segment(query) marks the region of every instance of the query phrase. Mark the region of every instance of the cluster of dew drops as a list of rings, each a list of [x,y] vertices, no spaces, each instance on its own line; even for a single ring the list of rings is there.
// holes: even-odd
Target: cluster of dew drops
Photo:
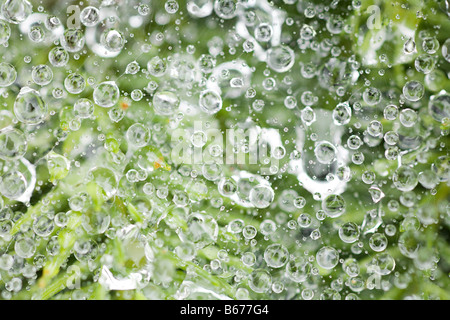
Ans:
[[[412,298],[421,298],[421,292],[408,291],[415,281],[446,283],[450,262],[442,262],[441,249],[450,249],[442,234],[448,234],[450,209],[448,202],[450,101],[450,40],[438,29],[449,30],[449,7],[414,13],[412,18],[447,23],[427,30],[394,29],[409,9],[404,5],[388,3],[401,13],[386,25],[395,40],[367,28],[361,1],[246,0],[88,1],[83,2],[2,0],[0,18],[0,272],[1,298],[53,298],[83,299],[101,297],[164,299],[216,298],[221,299],[342,299],[375,298],[394,290]],[[253,163],[227,162],[225,157],[250,154],[253,144],[267,151]],[[248,136],[228,140],[227,128],[256,132],[258,139],[250,141]],[[401,47],[379,55],[378,36]],[[181,147],[194,161],[176,159],[172,150]],[[226,137],[222,144],[210,137],[210,129],[218,129]],[[202,150],[202,160],[195,161],[195,150]]]

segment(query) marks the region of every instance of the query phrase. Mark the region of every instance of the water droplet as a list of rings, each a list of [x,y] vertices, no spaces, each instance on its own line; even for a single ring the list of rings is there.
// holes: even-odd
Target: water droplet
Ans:
[[[64,86],[67,91],[72,94],[78,94],[82,92],[85,88],[86,87],[86,83],[85,79],[82,75],[74,73],[72,73],[66,77],[64,81]]]
[[[49,66],[45,65],[39,65],[34,67],[33,66],[32,74],[32,78],[35,83],[41,86],[45,86],[51,82],[53,78],[53,74],[52,70]]]
[[[87,27],[92,27],[96,25],[99,21],[100,13],[98,9],[97,8],[92,6],[88,6],[83,9],[80,14],[80,19],[81,23]]]
[[[47,112],[47,105],[37,91],[32,89],[28,87],[23,87],[18,94],[14,104],[14,112],[18,120],[26,124],[38,124],[43,121],[46,116]]]
[[[380,233],[375,233],[370,237],[369,241],[369,245],[372,250],[378,252],[384,251],[386,248],[388,244],[388,241],[385,235]]]
[[[339,103],[333,111],[333,119],[335,124],[338,125],[345,125],[349,123],[351,119],[352,112],[348,102],[343,102],[345,103]]]
[[[267,55],[267,63],[269,67],[273,70],[277,72],[282,73],[286,72],[292,68],[295,62],[295,58],[294,51],[290,48],[286,46],[277,46],[272,48],[268,50]]]
[[[314,153],[318,161],[323,164],[330,164],[336,160],[336,155],[337,151],[334,145],[327,141],[322,141],[318,143],[317,144],[314,150]]]
[[[348,243],[352,243],[356,242],[359,238],[360,233],[359,226],[352,222],[347,222],[342,225],[339,229],[339,237],[343,242]]]
[[[439,41],[434,37],[425,37],[422,41],[422,48],[425,52],[429,54],[433,54],[436,53],[439,48]]]
[[[223,19],[231,19],[235,17],[237,13],[237,1],[235,0],[214,0],[214,10],[217,15],[218,16]]]
[[[20,257],[25,259],[30,258],[35,254],[36,250],[35,242],[30,238],[25,238],[25,237],[15,242],[15,246],[14,247],[16,254]]]
[[[392,121],[396,119],[398,115],[398,107],[395,105],[391,104],[386,106],[383,112],[384,116],[385,119],[388,120]]]
[[[428,74],[434,70],[436,61],[434,57],[428,54],[420,54],[415,60],[415,67],[417,71],[426,74]]]
[[[3,45],[7,43],[9,39],[11,34],[11,30],[9,24],[5,21],[1,19],[0,20],[0,45]]]
[[[19,199],[25,192],[27,188],[27,181],[25,177],[21,172],[17,171],[11,171],[6,173],[1,177],[0,184],[0,191],[2,195],[9,199],[14,200]]]
[[[40,216],[34,221],[33,225],[33,229],[34,233],[40,237],[46,238],[51,235],[55,227],[54,222],[53,220],[45,216]]]
[[[316,260],[319,266],[324,269],[333,269],[338,264],[339,260],[339,254],[335,248],[327,246],[323,246],[317,253],[316,256]]]
[[[5,62],[1,62],[0,65],[0,87],[7,87],[11,85],[16,81],[17,75],[16,69],[15,69],[13,65],[10,64]]]
[[[71,164],[69,160],[65,157],[56,153],[52,151],[47,154],[47,162],[48,168],[50,175],[50,180],[53,182],[57,181],[55,180],[60,180],[67,176],[70,170],[71,166]]]
[[[214,114],[218,112],[222,109],[222,100],[221,96],[217,93],[213,91],[209,90],[205,90],[207,91],[204,91],[200,94],[199,103],[201,109],[206,113],[210,114]]]
[[[170,14],[174,14],[178,11],[179,7],[179,5],[177,1],[173,0],[167,0],[165,4],[165,8],[166,12]]]
[[[257,293],[263,293],[267,291],[271,286],[272,282],[272,278],[270,274],[267,270],[261,269],[256,269],[250,274],[249,278],[249,282],[248,282],[250,289]]]
[[[79,29],[67,29],[61,37],[60,42],[62,47],[69,52],[77,52],[81,50],[84,46],[85,42],[85,38],[83,32]]]
[[[344,198],[342,196],[333,194],[328,196],[322,201],[322,208],[329,217],[335,218],[341,216],[345,211],[346,206]]]
[[[411,38],[410,38],[404,43],[403,50],[405,54],[411,54],[415,52],[416,50],[416,45],[413,39]]]
[[[251,189],[249,196],[250,201],[255,207],[260,208],[266,208],[272,203],[274,199],[274,193],[273,189],[269,186],[265,185],[257,185]]]
[[[128,129],[126,134],[127,140],[130,144],[138,148],[143,147],[148,144],[148,143],[150,139],[150,133],[148,129],[143,125],[139,123],[136,123],[131,126]]]
[[[1,12],[4,18],[9,22],[14,24],[18,24],[25,21],[32,12],[32,5],[29,1],[25,0],[6,0],[1,7]]]
[[[273,244],[268,246],[264,252],[264,259],[269,267],[276,268],[280,268],[286,264],[289,259],[289,253],[288,251],[283,245],[279,244]]]
[[[395,187],[399,190],[404,192],[413,190],[416,186],[418,183],[418,178],[417,174],[415,170],[409,166],[403,165],[398,168],[394,173],[392,177],[392,181],[393,181]]]
[[[62,47],[54,47],[49,53],[49,61],[53,67],[61,67],[66,66],[69,60],[69,55],[67,51]]]
[[[268,42],[272,37],[273,33],[273,29],[271,25],[267,23],[260,23],[255,29],[255,38],[257,41],[264,42]]]
[[[399,119],[403,126],[407,127],[411,127],[415,125],[417,123],[418,117],[417,112],[409,108],[408,108],[401,110]]]
[[[120,96],[120,92],[117,84],[113,81],[107,81],[101,83],[95,87],[93,94],[93,98],[95,103],[100,106],[105,108],[109,108],[115,105],[118,101]]]
[[[101,45],[107,50],[111,52],[120,52],[125,45],[126,41],[124,35],[119,31],[115,29],[108,29],[103,32],[101,36],[100,41]]]
[[[413,80],[406,83],[403,88],[403,93],[406,99],[414,102],[419,100],[423,97],[424,93],[424,86],[418,81]]]
[[[377,104],[381,101],[382,96],[380,91],[379,90],[379,89],[372,87],[365,89],[365,91],[363,93],[363,99],[369,106],[373,106]]]
[[[437,121],[441,122],[444,120],[442,119],[450,118],[450,96],[446,91],[442,90],[438,95],[435,95],[431,96],[428,105],[428,109],[431,116]]]

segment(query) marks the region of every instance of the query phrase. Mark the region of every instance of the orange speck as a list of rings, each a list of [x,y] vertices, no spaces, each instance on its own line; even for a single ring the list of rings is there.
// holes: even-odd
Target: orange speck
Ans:
[[[161,164],[162,161],[163,163],[164,159],[161,155],[158,160],[154,162],[154,168],[157,169],[162,167]]]
[[[129,104],[125,102],[121,102],[120,107],[121,105],[122,110],[127,110],[129,108]]]

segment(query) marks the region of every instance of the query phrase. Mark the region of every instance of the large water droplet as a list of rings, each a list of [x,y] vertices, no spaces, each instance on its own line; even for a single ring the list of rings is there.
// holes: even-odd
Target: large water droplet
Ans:
[[[107,81],[101,83],[95,87],[93,94],[93,98],[95,103],[100,106],[105,108],[109,108],[115,105],[118,101],[120,97],[120,93],[119,89],[117,85],[114,81]]]
[[[6,0],[1,7],[1,12],[4,18],[9,22],[14,24],[18,24],[26,20],[26,19],[32,12],[32,5],[29,1],[25,0]]]
[[[18,120],[26,124],[38,124],[44,120],[47,114],[47,105],[37,91],[32,89],[28,87],[23,87],[20,91],[15,101],[14,106],[14,112]]]

